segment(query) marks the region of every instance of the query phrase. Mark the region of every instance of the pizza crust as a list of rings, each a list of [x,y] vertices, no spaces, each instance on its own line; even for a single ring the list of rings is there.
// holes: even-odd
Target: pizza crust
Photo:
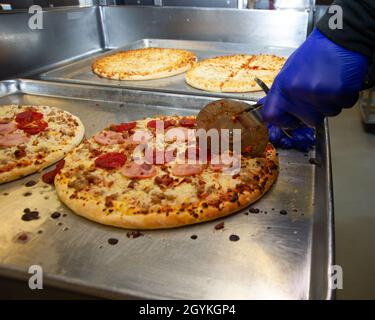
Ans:
[[[197,61],[197,57],[192,53],[188,51],[178,49],[158,48],[145,48],[141,49],[131,50],[108,55],[98,59],[93,63],[92,68],[93,72],[102,77],[115,80],[150,80],[168,77],[183,73],[190,69]]]
[[[38,164],[33,163],[29,165],[21,167],[15,167],[9,171],[0,173],[0,184],[12,181],[34,173],[42,170],[47,167],[64,158],[66,154],[79,144],[82,140],[84,136],[85,129],[83,124],[79,118],[73,115],[66,111],[62,111],[71,116],[78,124],[75,130],[75,136],[71,137],[69,143],[63,146],[60,150],[52,152],[48,154],[44,158],[42,163]],[[0,108],[12,107],[16,107],[12,105],[10,106],[1,106]],[[38,110],[38,106],[32,106],[33,108]],[[53,109],[58,110],[58,108],[47,107]],[[25,108],[30,106],[22,106]]]

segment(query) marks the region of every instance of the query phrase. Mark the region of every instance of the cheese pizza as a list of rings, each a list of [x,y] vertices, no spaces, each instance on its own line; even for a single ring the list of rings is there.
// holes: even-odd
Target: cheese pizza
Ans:
[[[264,55],[239,55],[223,56],[207,59],[199,62],[190,70],[186,73],[186,82],[193,87],[206,91],[221,92],[246,92],[259,91],[261,89],[254,80],[255,77],[259,78],[266,84],[270,86],[285,62],[285,58],[272,55]]]
[[[144,48],[133,50],[123,51],[108,55],[98,59],[93,63],[92,68],[93,72],[102,77],[110,79],[121,80],[146,80],[163,78],[173,76],[184,72],[190,69],[197,61],[197,57],[192,53],[188,51],[178,49],[158,48]]]

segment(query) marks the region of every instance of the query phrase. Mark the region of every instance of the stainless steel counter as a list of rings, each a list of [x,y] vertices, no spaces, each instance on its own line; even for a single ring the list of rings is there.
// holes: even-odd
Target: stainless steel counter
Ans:
[[[0,230],[0,276],[26,280],[29,266],[35,264],[42,266],[45,274],[45,284],[103,297],[141,298],[230,299],[326,299],[332,297],[329,289],[328,269],[333,259],[332,229],[333,224],[329,149],[327,127],[321,127],[317,133],[318,143],[315,156],[320,160],[318,165],[310,164],[307,157],[301,152],[280,150],[281,171],[277,182],[270,192],[251,207],[260,209],[258,214],[250,213],[246,210],[217,221],[171,230],[148,231],[141,237],[134,239],[127,238],[126,231],[97,224],[75,215],[59,201],[53,188],[41,182],[39,173],[0,186],[1,225]],[[207,102],[212,101],[212,97],[200,97],[132,90],[24,80],[0,83],[0,104],[44,104],[59,107],[74,113],[82,119],[88,136],[112,122],[127,121],[157,114],[195,114]],[[26,222],[21,219],[24,208],[40,211],[40,219]],[[17,240],[20,233],[26,232],[29,240],[24,242]],[[225,230],[215,230],[214,226],[221,221],[225,222]],[[57,210],[63,215],[57,220],[51,218],[51,213]],[[119,238],[118,245],[109,245],[108,238]],[[231,234],[240,236],[239,242],[228,241]],[[25,183],[31,180],[38,181],[35,186],[27,187]],[[199,237],[195,241],[189,237],[194,234]],[[287,210],[287,215],[280,214],[280,210]]]

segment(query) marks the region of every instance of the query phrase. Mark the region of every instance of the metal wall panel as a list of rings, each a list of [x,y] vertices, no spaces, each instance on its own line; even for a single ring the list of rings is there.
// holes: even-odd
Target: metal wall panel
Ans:
[[[192,40],[233,42],[240,43],[251,43],[255,44],[296,47],[306,39],[308,27],[308,14],[304,12],[249,10],[201,8],[153,7],[128,7],[103,7],[103,14],[107,44],[109,48],[119,47],[136,40],[147,38],[181,39]]]
[[[94,7],[88,8],[70,8],[48,10],[43,13],[43,30],[31,30],[28,25],[29,18],[32,16],[26,12],[0,13],[0,79],[4,79],[17,76],[23,76],[40,68],[45,68],[58,62],[75,57],[97,50],[101,47],[99,23],[97,19],[98,9]]]
[[[163,6],[178,6],[199,7],[208,7],[227,8],[237,8],[238,6],[238,0],[163,0],[162,3]]]
[[[151,6],[155,5],[155,0],[117,0],[116,3],[118,5],[124,5],[122,4],[129,5],[151,5]]]

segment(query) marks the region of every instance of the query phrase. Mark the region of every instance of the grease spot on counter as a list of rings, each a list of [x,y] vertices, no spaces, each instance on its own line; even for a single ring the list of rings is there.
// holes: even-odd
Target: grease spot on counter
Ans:
[[[14,238],[14,242],[24,244],[30,241],[32,237],[32,234],[28,232],[22,231],[21,230]]]
[[[31,210],[27,208],[23,211],[26,212],[22,215],[21,219],[28,222],[29,221],[36,220],[40,218],[39,213],[38,211],[31,211]]]
[[[109,238],[108,241],[109,244],[111,245],[115,245],[120,241],[118,239],[114,238]]]
[[[235,242],[239,241],[240,239],[241,238],[237,235],[234,234],[230,235],[229,240]]]
[[[27,187],[31,187],[37,184],[37,182],[33,180],[29,180],[29,181],[25,183],[26,188]]]

